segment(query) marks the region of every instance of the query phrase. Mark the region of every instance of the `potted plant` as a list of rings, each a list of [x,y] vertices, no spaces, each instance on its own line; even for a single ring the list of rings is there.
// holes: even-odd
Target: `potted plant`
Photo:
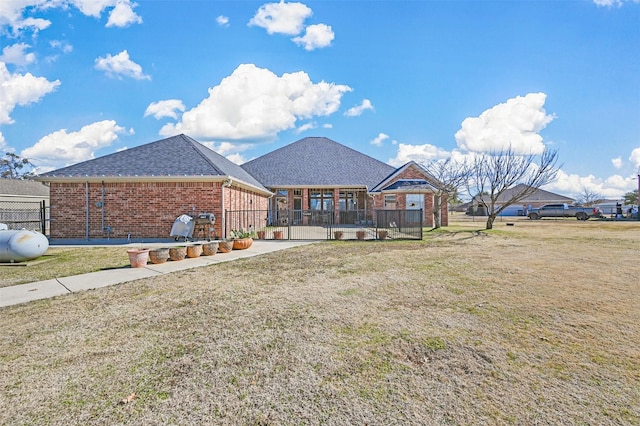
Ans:
[[[281,230],[275,230],[273,231],[274,239],[278,240],[282,240],[283,238],[283,231]]]
[[[362,240],[366,239],[365,238],[365,231],[361,229],[362,230],[356,231],[356,235],[357,239]]]
[[[262,240],[266,239],[266,231],[264,230],[260,230],[258,231],[257,232],[257,238]]]
[[[233,240],[228,241],[224,240],[218,242],[218,251],[221,253],[228,253],[233,250]]]
[[[209,256],[214,255],[217,253],[218,249],[218,242],[209,242],[202,245],[203,250],[202,254],[205,256]]]
[[[202,253],[203,249],[201,244],[195,244],[187,246],[187,257],[191,258],[195,258],[199,257]]]
[[[334,231],[334,239],[338,240],[342,239],[343,235],[343,231]]]
[[[255,235],[253,231],[246,231],[242,228],[238,230],[232,230],[231,233],[233,244],[233,250],[241,250],[249,248],[253,244],[253,239]]]
[[[165,263],[169,258],[169,248],[156,248],[149,251],[149,259],[152,264],[158,264]]]
[[[179,261],[185,259],[187,253],[187,249],[186,246],[178,246],[174,247],[169,248],[169,258],[173,261]]]
[[[384,240],[386,239],[388,235],[388,231],[386,230],[379,230],[377,231],[378,239],[380,240]]]
[[[149,249],[145,248],[136,248],[127,250],[130,262],[132,268],[137,268],[144,267],[147,263],[149,259]]]

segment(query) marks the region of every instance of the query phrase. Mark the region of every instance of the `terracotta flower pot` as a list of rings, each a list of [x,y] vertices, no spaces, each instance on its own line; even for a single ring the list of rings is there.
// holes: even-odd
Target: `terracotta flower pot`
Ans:
[[[233,241],[222,241],[218,243],[218,251],[221,253],[227,253],[233,250]]]
[[[266,238],[266,231],[257,231],[257,238],[263,240]]]
[[[378,239],[380,240],[384,240],[386,239],[388,235],[388,231],[386,230],[379,230],[377,231]]]
[[[357,239],[362,240],[366,239],[365,238],[365,231],[356,231],[356,235]]]
[[[169,258],[169,248],[155,248],[157,249],[150,250],[149,253],[149,259],[152,264],[158,264],[165,263]]]
[[[216,254],[218,250],[218,243],[216,242],[208,242],[210,243],[203,244],[202,249],[203,247],[203,253],[201,253],[205,256],[211,256]]]
[[[243,250],[248,248],[252,245],[253,241],[253,239],[249,237],[245,238],[242,238],[233,240],[233,249],[236,250]]]
[[[201,256],[203,250],[202,245],[203,244],[196,244],[188,246],[187,247],[187,257],[192,258],[196,258]]]
[[[185,259],[187,253],[187,249],[186,246],[182,246],[178,247],[173,247],[169,249],[169,258],[173,261],[179,261]]]
[[[146,266],[149,259],[149,249],[128,249],[127,252],[129,257],[130,263],[132,268],[138,268]]]
[[[334,239],[339,240],[343,238],[343,231],[334,231]]]
[[[283,238],[283,231],[273,231],[274,239],[278,240],[282,240]]]

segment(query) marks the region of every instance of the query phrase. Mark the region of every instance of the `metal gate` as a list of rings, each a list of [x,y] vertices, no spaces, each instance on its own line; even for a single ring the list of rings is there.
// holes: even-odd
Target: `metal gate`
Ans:
[[[47,214],[47,209],[45,201],[38,202],[20,201],[0,201],[0,223],[6,224],[8,228],[13,230],[26,229],[40,232],[46,235],[48,219]]]
[[[356,214],[352,211],[334,211],[330,212],[313,210],[286,210],[280,209],[274,212],[266,210],[242,210],[225,212],[225,236],[229,238],[232,230],[254,231],[259,239],[276,240],[280,239],[297,240],[369,240],[408,239],[423,240],[423,210],[376,210],[363,212]]]

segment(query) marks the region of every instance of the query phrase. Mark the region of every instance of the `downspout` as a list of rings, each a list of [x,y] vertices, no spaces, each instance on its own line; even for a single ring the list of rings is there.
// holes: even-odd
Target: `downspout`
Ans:
[[[225,188],[230,188],[232,184],[232,179],[228,178],[227,179],[223,181],[222,188],[222,198],[222,206],[221,210],[222,214],[222,238],[226,240],[226,216],[225,193]]]
[[[105,192],[104,181],[102,181],[101,188],[101,200],[100,204],[101,210],[101,227],[102,237],[104,236],[105,228],[105,208],[104,204],[105,196]]]
[[[86,206],[85,225],[85,238],[88,242],[89,238],[89,193],[88,182],[89,181],[85,182],[85,196]]]

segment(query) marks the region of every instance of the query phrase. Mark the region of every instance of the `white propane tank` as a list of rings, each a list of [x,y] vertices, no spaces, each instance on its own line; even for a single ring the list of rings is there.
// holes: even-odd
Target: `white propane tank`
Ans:
[[[47,250],[49,246],[49,242],[45,235],[34,231],[26,230],[0,230],[0,262],[7,263],[19,262],[34,259],[43,255]]]

